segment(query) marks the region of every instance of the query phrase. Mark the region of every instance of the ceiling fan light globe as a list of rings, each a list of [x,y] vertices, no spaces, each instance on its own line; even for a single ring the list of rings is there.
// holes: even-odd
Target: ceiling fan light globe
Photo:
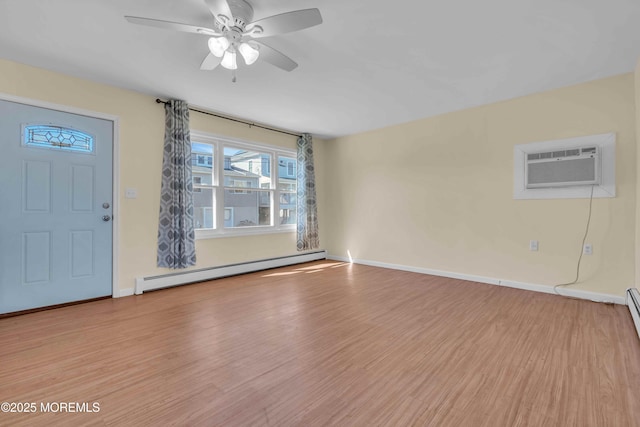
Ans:
[[[231,70],[233,70],[237,69],[236,53],[228,50],[224,54],[221,64],[224,68]]]
[[[211,53],[217,57],[222,57],[225,53],[225,51],[229,48],[230,44],[227,38],[223,37],[211,37],[208,42],[208,46]]]
[[[259,56],[259,50],[255,48],[247,43],[241,43],[238,49],[244,59],[246,64],[249,65],[255,63]]]

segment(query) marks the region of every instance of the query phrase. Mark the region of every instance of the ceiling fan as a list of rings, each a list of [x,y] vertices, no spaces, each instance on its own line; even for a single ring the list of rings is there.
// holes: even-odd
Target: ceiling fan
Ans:
[[[206,35],[210,37],[208,41],[209,53],[204,59],[200,67],[201,70],[212,70],[219,66],[232,70],[236,70],[238,66],[237,55],[238,51],[247,65],[253,64],[259,57],[271,64],[286,71],[291,71],[299,65],[292,59],[261,41],[257,40],[264,38],[305,29],[322,23],[322,16],[317,8],[293,11],[253,21],[253,8],[246,0],[204,0],[214,18],[214,28],[208,28],[174,22],[134,16],[124,16],[131,23],[184,32]]]

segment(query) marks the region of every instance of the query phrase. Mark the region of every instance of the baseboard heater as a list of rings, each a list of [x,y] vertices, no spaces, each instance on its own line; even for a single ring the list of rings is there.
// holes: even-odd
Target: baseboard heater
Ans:
[[[639,338],[640,338],[640,292],[635,288],[631,288],[627,290],[627,304],[634,322]]]
[[[254,261],[227,265],[209,268],[149,277],[137,278],[135,286],[135,294],[139,295],[146,291],[154,290],[186,284],[210,280],[225,277],[297,264],[318,260],[326,259],[327,255],[325,250],[288,256]]]

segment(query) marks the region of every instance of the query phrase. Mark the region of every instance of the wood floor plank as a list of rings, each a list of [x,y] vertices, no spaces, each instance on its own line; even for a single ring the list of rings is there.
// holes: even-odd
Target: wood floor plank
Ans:
[[[0,413],[0,426],[79,425],[122,426],[192,425],[213,426],[406,426],[640,426],[640,346],[627,308],[476,283],[339,262],[322,261],[116,299],[104,300],[0,320],[0,402],[99,402],[99,413]]]

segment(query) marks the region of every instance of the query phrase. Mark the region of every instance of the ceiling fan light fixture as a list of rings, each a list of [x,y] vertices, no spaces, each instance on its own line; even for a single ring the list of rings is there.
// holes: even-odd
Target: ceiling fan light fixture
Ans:
[[[237,57],[239,51],[245,65],[250,65],[254,63],[260,58],[264,61],[284,71],[290,72],[299,65],[289,57],[259,40],[282,34],[292,33],[319,25],[324,21],[318,8],[311,8],[291,11],[254,20],[253,0],[203,0],[212,16],[212,28],[150,18],[131,16],[124,16],[127,21],[134,24],[181,32],[207,35],[209,52],[199,66],[201,70],[213,70],[220,66],[233,71],[238,68]]]
[[[222,57],[231,44],[226,37],[211,37],[208,42],[208,46],[211,53],[217,57]]]
[[[231,50],[227,50],[224,54],[221,64],[224,68],[231,70],[233,70],[237,69],[236,52]]]
[[[241,43],[238,49],[240,53],[244,59],[246,64],[249,65],[253,64],[258,59],[259,55],[259,50],[247,43]]]

